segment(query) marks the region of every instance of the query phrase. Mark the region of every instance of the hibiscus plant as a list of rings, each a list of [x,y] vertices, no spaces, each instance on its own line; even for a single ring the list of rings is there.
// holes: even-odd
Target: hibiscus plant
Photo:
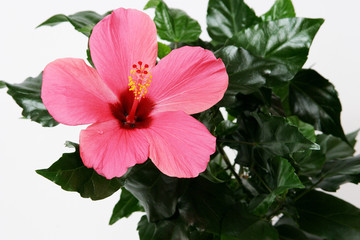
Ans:
[[[353,156],[356,132],[345,134],[340,123],[341,104],[334,86],[313,69],[302,69],[308,55],[310,46],[324,20],[296,17],[291,0],[277,0],[268,12],[259,16],[241,0],[209,0],[207,12],[207,31],[212,40],[208,42],[199,38],[201,31],[199,23],[181,10],[169,8],[163,0],[150,0],[144,9],[155,8],[154,20],[139,10],[119,8],[101,15],[91,11],[83,11],[68,16],[60,14],[50,18],[38,26],[54,26],[62,22],[69,22],[78,31],[88,37],[87,64],[83,59],[63,58],[49,63],[37,77],[30,77],[20,84],[0,83],[23,110],[22,115],[46,127],[54,127],[60,123],[68,125],[89,125],[80,132],[79,143],[67,142],[65,146],[75,148],[73,153],[65,153],[49,168],[35,171],[40,175],[52,181],[67,191],[77,191],[82,197],[97,200],[106,198],[121,189],[120,199],[114,208],[110,224],[139,211],[145,213],[137,225],[140,239],[240,240],[244,239],[345,240],[360,239],[360,209],[327,193],[336,191],[341,184],[349,182],[357,184],[360,180],[360,157]]]

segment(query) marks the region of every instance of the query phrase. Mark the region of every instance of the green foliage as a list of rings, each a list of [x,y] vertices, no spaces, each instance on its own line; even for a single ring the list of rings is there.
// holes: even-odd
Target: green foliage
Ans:
[[[262,22],[254,26],[245,29],[235,34],[227,43],[233,45],[244,48],[255,55],[284,64],[289,72],[294,75],[299,71],[307,59],[308,52],[313,39],[318,30],[324,21],[323,19],[290,18],[285,18],[266,22]]]
[[[6,86],[8,89],[7,93],[12,97],[19,106],[23,109],[22,114],[25,118],[28,118],[40,124],[45,127],[52,127],[58,125],[58,124],[49,113],[42,102],[41,96],[42,76],[42,71],[36,78],[30,77],[25,80],[25,81],[19,84],[12,84],[4,82],[1,82],[2,86]]]
[[[308,69],[299,71],[289,85],[289,101],[291,112],[296,115],[302,120],[311,124],[317,129],[321,131],[341,138],[346,141],[347,141],[340,122],[341,104],[337,92],[332,84],[315,71],[310,69]]]
[[[144,210],[140,204],[139,203],[138,199],[134,197],[131,193],[124,188],[122,188],[119,202],[114,207],[112,215],[109,222],[110,225],[114,224],[114,223],[122,218],[126,217],[126,218],[130,216],[133,212],[141,211],[143,212]]]
[[[254,11],[245,4],[243,0],[225,0],[221,1],[215,0],[209,0],[207,12],[207,30],[209,34],[214,41],[218,43],[224,43],[228,39],[238,32],[259,22],[260,20],[256,15]]]
[[[61,158],[47,169],[35,170],[38,174],[52,181],[58,185],[63,189],[67,191],[75,191],[85,198],[90,198],[93,200],[99,200],[108,197],[118,190],[122,185],[122,180],[119,178],[114,178],[109,180],[98,174],[92,169],[87,168],[83,163],[80,156],[78,144],[67,142],[67,146],[76,148],[74,153],[64,153]]]
[[[155,22],[158,34],[161,39],[166,40],[172,42],[192,42],[197,40],[201,32],[201,28],[198,22],[191,18],[183,11],[178,9],[174,9],[168,8],[166,4],[162,0],[156,5],[154,22]]]
[[[81,11],[83,12],[78,12],[74,14],[67,16],[63,14],[58,14],[51,17],[36,27],[47,26],[55,26],[63,22],[68,22],[73,25],[76,30],[82,33],[88,37],[89,37],[92,29],[95,25],[97,23],[107,15],[111,13],[111,11],[108,12],[102,15],[92,11]]]
[[[329,240],[340,240],[357,239],[360,235],[360,223],[359,218],[360,214],[360,210],[348,203],[335,197],[322,192],[312,191],[299,200],[296,205],[299,215],[298,223],[301,228],[308,232],[319,236]]]
[[[158,59],[164,58],[173,49],[187,45],[203,47],[211,51],[224,62],[229,78],[229,86],[223,99],[210,109],[193,115],[198,121],[202,122],[217,139],[215,153],[211,156],[207,169],[196,178],[188,179],[169,177],[160,172],[150,160],[130,168],[122,178],[106,179],[83,165],[77,144],[69,143],[76,151],[72,153],[66,153],[48,169],[37,170],[38,174],[42,175],[68,191],[75,191],[94,200],[102,199],[109,196],[122,187],[120,199],[115,206],[109,223],[113,224],[120,219],[128,216],[137,211],[146,211],[138,225],[140,240],[156,239],[207,240],[279,240],[327,240],[357,239],[360,234],[360,210],[346,202],[314,189],[319,188],[325,191],[335,191],[344,183],[360,183],[360,156],[354,156],[355,139],[358,131],[345,135],[340,122],[341,104],[334,86],[314,70],[302,68],[307,58],[311,44],[322,23],[323,19],[310,19],[297,17],[291,0],[276,0],[273,6],[260,17],[241,0],[210,0],[207,9],[207,31],[212,39],[209,43],[198,38],[201,32],[200,24],[181,10],[169,8],[163,0],[149,0],[145,8],[155,8],[155,22],[159,37],[169,43],[158,43]],[[0,80],[0,88],[7,87],[8,92],[23,109],[23,115],[46,126],[53,126],[57,124],[44,107],[40,97],[42,74],[35,78],[29,78],[20,84],[10,84]],[[63,22],[70,22],[77,31],[89,36],[94,25],[109,13],[102,15],[88,11],[66,16],[61,14],[53,16],[39,26],[53,26]],[[226,146],[236,151],[233,157],[228,157]],[[225,120],[220,111],[225,111],[229,114]],[[87,54],[90,64],[91,58],[89,49]],[[280,215],[280,221],[273,221]]]
[[[162,59],[164,57],[170,53],[171,52],[171,48],[168,45],[158,42],[158,58]]]
[[[270,21],[285,18],[291,18],[296,17],[295,11],[292,3],[291,0],[276,0],[274,4],[270,10],[263,15],[261,17],[263,21]]]

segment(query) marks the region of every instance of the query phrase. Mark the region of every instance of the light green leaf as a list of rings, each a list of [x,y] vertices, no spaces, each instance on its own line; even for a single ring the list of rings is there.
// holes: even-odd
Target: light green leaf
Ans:
[[[167,45],[160,42],[158,42],[158,58],[161,59],[167,55],[171,52],[171,48]]]

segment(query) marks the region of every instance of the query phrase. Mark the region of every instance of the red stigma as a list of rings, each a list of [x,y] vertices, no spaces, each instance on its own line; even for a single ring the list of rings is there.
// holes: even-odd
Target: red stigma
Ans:
[[[147,68],[150,66],[147,64],[145,64],[144,67]]]
[[[139,73],[142,71],[138,70],[135,72]]]
[[[131,67],[136,68],[137,68],[137,65],[135,64]]]
[[[144,71],[144,74],[148,74],[148,72],[146,71]]]
[[[140,60],[138,63],[140,66],[141,68],[142,63]]]

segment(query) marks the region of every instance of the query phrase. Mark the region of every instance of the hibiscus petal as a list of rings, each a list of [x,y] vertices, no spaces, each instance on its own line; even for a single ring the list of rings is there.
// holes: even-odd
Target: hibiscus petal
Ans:
[[[224,65],[221,59],[216,59],[212,52],[198,47],[183,47],[173,51],[159,62],[152,71],[152,81],[148,91],[149,96],[157,103],[155,111],[174,111],[181,110],[189,114],[194,114],[206,110],[221,100],[228,86],[228,76]]]
[[[82,59],[65,58],[56,60],[48,64],[44,70],[41,96],[44,104],[55,120],[61,123],[69,125],[76,125],[87,124],[97,122],[106,121],[113,118],[109,105],[118,101],[114,94],[100,78],[96,70],[88,66]]]
[[[135,129],[121,129],[118,120],[112,120],[106,122],[90,125],[86,130],[82,130],[80,134],[80,154],[85,166],[92,168],[98,173],[104,176],[108,179],[115,177],[119,177],[126,173],[127,169],[138,163],[142,163],[146,161],[148,157],[149,145],[146,138],[141,132],[141,130]]]
[[[133,64],[137,64],[139,60],[151,67],[155,65],[157,54],[157,37],[155,24],[148,15],[137,10],[120,8],[115,10],[96,25],[93,29],[89,42],[92,59],[97,70],[102,78],[118,97],[123,90],[128,88],[128,77]]]
[[[152,122],[150,127],[146,133],[146,135],[150,144],[149,155],[150,158],[160,171],[169,176],[176,177],[182,177],[186,178],[191,177],[196,177],[201,172],[205,170],[211,154],[215,153],[216,142],[216,138],[212,136],[204,125],[192,117],[181,111],[174,112],[164,112],[158,113],[152,116]]]

